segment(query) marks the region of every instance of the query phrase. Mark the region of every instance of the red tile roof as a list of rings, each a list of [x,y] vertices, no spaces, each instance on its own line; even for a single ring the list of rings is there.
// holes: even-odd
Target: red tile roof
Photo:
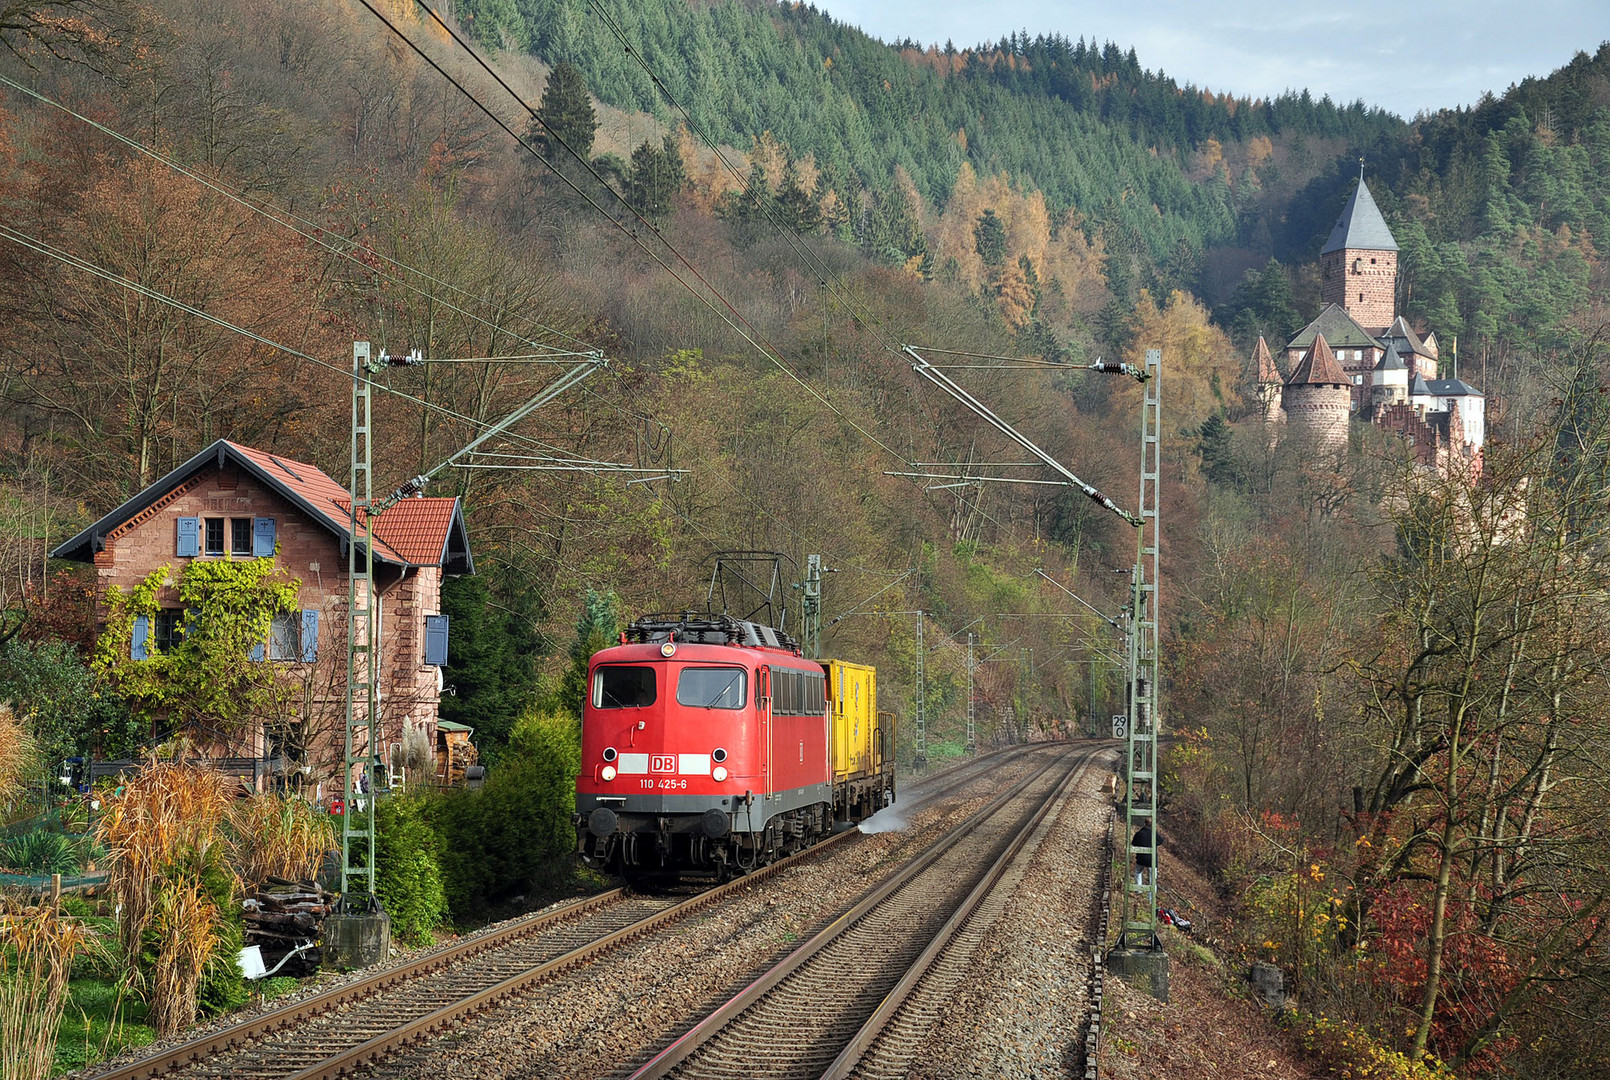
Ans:
[[[438,565],[442,562],[457,508],[458,499],[451,497],[422,497],[403,500],[380,516],[375,532],[375,554],[383,559],[413,565]],[[229,442],[231,448],[252,462],[323,517],[331,528],[344,534],[349,530],[351,507],[348,491],[316,466],[238,444]]]
[[[1351,380],[1336,359],[1333,351],[1321,333],[1315,339],[1311,349],[1291,375],[1288,384],[1338,385],[1351,385]]]
[[[52,557],[90,562],[113,531],[159,504],[166,496],[207,469],[223,467],[229,459],[270,486],[317,523],[339,537],[349,537],[350,497],[346,489],[316,466],[226,440],[219,440],[51,552]],[[458,500],[451,497],[407,498],[383,513],[377,521],[374,552],[378,561],[411,566],[441,566],[450,573],[475,572]]]

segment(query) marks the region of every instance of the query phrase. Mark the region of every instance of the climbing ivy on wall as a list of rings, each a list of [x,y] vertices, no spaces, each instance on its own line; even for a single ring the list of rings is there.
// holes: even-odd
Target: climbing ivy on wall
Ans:
[[[292,715],[301,691],[300,681],[280,678],[277,666],[263,661],[274,618],[297,609],[300,581],[282,577],[274,559],[194,561],[177,573],[163,565],[126,592],[114,586],[107,591],[107,623],[96,644],[94,665],[154,731],[227,738],[244,732],[252,721]],[[165,651],[159,648],[152,632],[162,608],[162,592],[175,587],[184,618]],[[137,626],[146,647],[136,648]]]

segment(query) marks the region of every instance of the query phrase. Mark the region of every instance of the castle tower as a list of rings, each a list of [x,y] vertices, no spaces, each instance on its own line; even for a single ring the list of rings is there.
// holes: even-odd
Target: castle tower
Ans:
[[[1322,302],[1336,304],[1373,335],[1380,335],[1393,323],[1395,315],[1395,288],[1398,246],[1362,178],[1320,252]]]
[[[1345,448],[1352,394],[1352,381],[1342,368],[1322,333],[1286,382],[1281,396],[1288,423],[1293,431],[1310,440],[1317,448]]]
[[[1283,380],[1273,360],[1264,338],[1260,336],[1256,345],[1253,360],[1256,390],[1262,410],[1263,423],[1273,425],[1282,422],[1281,407],[1281,394]]]

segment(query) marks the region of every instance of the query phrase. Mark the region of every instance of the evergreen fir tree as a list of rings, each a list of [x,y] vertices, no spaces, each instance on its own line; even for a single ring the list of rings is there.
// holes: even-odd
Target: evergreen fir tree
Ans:
[[[662,147],[656,147],[646,139],[633,153],[631,163],[626,179],[626,195],[631,204],[647,217],[656,218],[668,214],[673,207],[674,196],[682,186],[682,170],[680,156],[673,141],[667,136]]]
[[[985,209],[974,229],[975,249],[988,269],[997,270],[1004,263],[1007,239],[1004,225],[992,209]]]
[[[536,660],[545,650],[534,628],[539,615],[532,591],[505,580],[500,602],[494,604],[491,580],[497,573],[485,571],[477,575],[446,578],[441,587],[441,611],[450,617],[449,654],[443,680],[453,688],[453,694],[442,696],[438,712],[443,719],[475,727],[477,745],[487,761],[495,761],[505,748],[516,720],[537,697]]]
[[[590,160],[598,123],[592,100],[580,71],[568,62],[560,62],[550,72],[542,98],[529,130],[529,140],[557,170],[569,174],[572,168],[580,169],[578,162]]]

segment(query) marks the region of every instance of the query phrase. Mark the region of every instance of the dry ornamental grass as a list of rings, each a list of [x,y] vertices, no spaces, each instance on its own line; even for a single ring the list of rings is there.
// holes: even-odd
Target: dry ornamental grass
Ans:
[[[132,984],[142,989],[150,1005],[152,1022],[162,1037],[175,1034],[195,1019],[197,992],[207,960],[217,943],[223,912],[207,880],[226,870],[229,839],[225,828],[231,801],[227,779],[213,770],[160,761],[147,766],[110,799],[100,823],[100,836],[109,853],[109,888],[120,909],[119,931],[126,968]],[[154,963],[141,964],[142,951],[151,944],[156,948]]]
[[[73,957],[85,937],[78,921],[63,918],[50,907],[25,908],[0,898],[0,1075],[9,1080],[45,1080],[52,1068],[59,1025],[65,1005]]]
[[[316,875],[325,852],[336,844],[335,830],[327,815],[321,814],[306,800],[294,795],[268,793],[239,800],[230,808],[229,819],[234,835],[234,858],[242,881],[252,885],[260,884],[272,877],[293,880],[308,880]]]

